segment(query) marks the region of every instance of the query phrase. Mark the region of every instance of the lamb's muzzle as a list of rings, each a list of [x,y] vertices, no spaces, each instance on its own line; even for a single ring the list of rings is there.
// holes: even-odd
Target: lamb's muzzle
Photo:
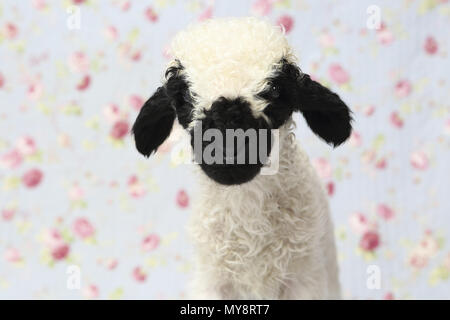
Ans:
[[[220,184],[229,185],[241,184],[249,181],[255,177],[266,163],[271,151],[271,134],[269,123],[261,116],[256,117],[252,114],[251,105],[243,98],[229,99],[221,97],[215,101],[209,109],[204,111],[204,117],[198,121],[191,133],[191,144],[194,151],[194,161],[198,163],[207,176]]]

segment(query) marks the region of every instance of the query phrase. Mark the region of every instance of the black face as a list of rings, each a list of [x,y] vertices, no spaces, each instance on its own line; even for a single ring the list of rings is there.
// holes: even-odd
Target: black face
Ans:
[[[257,98],[265,100],[269,104],[263,111],[269,120],[269,124],[263,117],[255,118],[252,113],[250,104],[243,98],[229,99],[222,97],[213,103],[210,109],[204,111],[205,117],[197,123],[201,125],[202,136],[209,129],[217,129],[222,135],[223,149],[211,151],[215,159],[222,158],[222,162],[207,163],[204,158],[195,154],[195,160],[209,177],[219,183],[227,185],[240,184],[252,180],[266,163],[271,150],[272,136],[269,129],[278,129],[292,114],[295,101],[295,90],[296,80],[299,75],[298,67],[284,62],[282,67],[276,75],[268,80],[268,89],[255,95]],[[166,86],[168,91],[175,97],[174,104],[180,124],[187,128],[192,119],[193,104],[187,81],[181,76],[177,75],[179,70],[175,68],[168,70],[169,79]],[[226,146],[226,129],[241,129],[246,133],[250,129],[256,132],[256,140],[246,135],[245,140],[236,138],[232,152],[234,157],[234,164],[227,164],[225,160],[230,159],[226,154],[231,152]],[[212,141],[201,140],[202,154]],[[194,149],[195,134],[191,129],[191,144]],[[244,153],[245,162],[238,162],[239,153]],[[251,155],[256,152],[257,156],[255,162]],[[215,155],[217,151],[221,155]],[[240,141],[243,146],[238,145]]]
[[[219,183],[226,185],[240,184],[250,181],[259,173],[262,166],[267,162],[271,149],[271,137],[269,125],[262,117],[255,118],[252,113],[250,104],[244,98],[228,99],[221,97],[213,103],[210,109],[204,111],[205,118],[197,122],[196,127],[191,130],[191,142],[194,152],[194,159],[209,177]],[[209,131],[218,133],[214,137],[205,135]],[[196,146],[196,139],[201,141],[197,142],[198,148]],[[198,130],[198,135],[193,131]]]
[[[297,66],[283,59],[279,70],[270,78],[266,79],[268,84],[267,89],[256,94],[256,98],[266,100],[267,106],[263,111],[268,121],[261,117],[256,118],[252,113],[250,103],[243,98],[229,99],[222,97],[215,101],[208,110],[204,110],[205,117],[196,121],[197,126],[201,125],[199,150],[196,149],[196,141],[195,130],[190,129],[192,145],[194,149],[195,160],[209,177],[219,183],[226,185],[240,184],[250,181],[258,174],[270,155],[272,139],[269,129],[277,129],[289,119],[294,111],[300,111],[313,132],[328,143],[337,146],[346,140],[351,132],[351,112],[338,95],[314,81],[306,74],[301,73]],[[179,62],[178,66],[169,68],[166,73],[167,83],[158,89],[142,108],[133,127],[137,149],[146,156],[150,156],[169,135],[176,116],[182,126],[187,130],[192,120],[194,94],[190,92],[188,83],[180,72],[184,69]],[[241,132],[256,131],[256,140],[249,137],[242,139],[236,138],[231,148],[227,143],[227,129],[242,129]],[[222,135],[223,141],[215,141],[214,137],[206,140],[204,135],[209,129],[214,129]],[[212,155],[214,161],[204,161],[204,154]],[[217,147],[212,150],[208,147],[212,142]],[[256,163],[254,159],[255,149],[257,156]],[[244,158],[240,157],[243,151]]]

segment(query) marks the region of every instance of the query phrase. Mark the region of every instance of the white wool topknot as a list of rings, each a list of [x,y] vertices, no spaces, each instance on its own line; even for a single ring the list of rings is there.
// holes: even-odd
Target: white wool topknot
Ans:
[[[197,96],[197,105],[207,109],[214,100],[221,96],[229,98],[246,97],[252,100],[252,96],[264,87],[264,81],[273,71],[279,61],[283,58],[291,61],[295,59],[281,27],[273,25],[266,21],[250,17],[243,18],[224,18],[209,20],[189,26],[186,30],[177,34],[172,42],[170,52],[175,60],[179,60],[184,68],[184,74],[190,83],[190,88]]]

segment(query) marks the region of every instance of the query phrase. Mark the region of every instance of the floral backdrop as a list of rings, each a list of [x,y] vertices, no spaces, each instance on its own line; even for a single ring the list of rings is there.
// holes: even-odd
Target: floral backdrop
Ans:
[[[179,165],[172,155],[181,129],[176,126],[171,137],[153,158],[147,160],[136,152],[129,130],[143,102],[160,83],[165,65],[170,58],[167,47],[174,34],[190,23],[212,17],[254,15],[284,26],[286,34],[299,56],[301,68],[340,94],[354,112],[354,132],[346,145],[333,150],[313,136],[298,116],[297,138],[310,155],[329,195],[335,227],[344,298],[353,299],[411,299],[450,298],[450,153],[449,54],[450,4],[448,0],[350,1],[272,0],[233,1],[167,0],[143,1],[113,0],[39,0],[21,1],[8,0],[0,2],[0,298],[55,299],[178,299],[186,296],[185,284],[192,271],[191,248],[185,233],[195,182],[189,165]],[[373,286],[374,274],[381,282]],[[75,274],[79,282],[70,282]]]

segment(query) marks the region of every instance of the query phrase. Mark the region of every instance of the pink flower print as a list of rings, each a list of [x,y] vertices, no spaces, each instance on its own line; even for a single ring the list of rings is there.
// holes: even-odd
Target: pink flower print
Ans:
[[[118,31],[116,27],[112,26],[108,26],[105,30],[104,35],[105,33],[106,38],[107,38],[111,40],[116,40],[118,37]]]
[[[145,15],[148,20],[153,23],[158,21],[158,16],[154,9],[150,7],[148,7],[145,11]]]
[[[23,136],[18,140],[16,145],[17,149],[22,155],[26,156],[30,156],[36,153],[37,149],[36,144],[33,138],[29,136]]]
[[[331,178],[332,170],[329,161],[323,158],[317,158],[313,160],[313,165],[320,178],[323,180],[327,180],[327,179]]]
[[[33,81],[29,84],[28,89],[27,95],[29,99],[35,101],[39,99],[42,95],[43,91],[43,86],[38,79],[37,81]]]
[[[95,299],[99,297],[99,291],[98,287],[92,284],[89,285],[83,289],[83,296],[87,299]]]
[[[170,60],[173,58],[173,57],[170,51],[170,47],[171,46],[167,45],[163,48],[162,54],[165,59]]]
[[[5,80],[5,79],[2,73],[0,73],[0,90],[3,86],[4,88]]]
[[[150,234],[145,237],[144,238],[141,245],[143,251],[150,251],[154,250],[159,246],[160,242],[160,237],[156,234]]]
[[[52,256],[54,260],[62,260],[66,258],[67,257],[70,250],[70,248],[68,244],[63,243],[51,249],[51,256]]]
[[[385,24],[385,23],[382,22],[380,27],[377,31],[377,34],[378,40],[381,44],[386,45],[390,44],[393,40],[394,39],[393,35],[390,30],[388,30]]]
[[[420,269],[425,267],[428,263],[428,258],[425,256],[417,253],[413,253],[410,257],[409,260],[409,264],[413,267],[417,269]]]
[[[438,49],[438,44],[434,37],[430,36],[428,36],[425,41],[424,48],[426,53],[430,55],[433,55],[437,53]]]
[[[103,109],[103,113],[106,119],[109,123],[115,123],[120,120],[124,118],[125,115],[123,114],[118,106],[119,105],[113,104],[115,103],[110,103]]]
[[[58,261],[65,259],[68,255],[70,248],[68,244],[64,240],[61,235],[59,231],[55,229],[48,229],[44,234],[43,239],[44,243],[48,248],[53,259]]]
[[[445,122],[444,127],[444,133],[448,135],[450,135],[450,119],[449,119]]]
[[[43,177],[43,174],[41,170],[37,169],[29,169],[22,177],[22,181],[26,187],[30,188],[34,188],[38,186],[41,182]]]
[[[401,80],[397,82],[395,86],[395,92],[398,97],[402,98],[408,96],[411,92],[411,85],[409,81],[405,80]]]
[[[419,269],[423,268],[427,266],[430,259],[435,256],[439,249],[439,243],[428,230],[424,237],[414,249],[411,254],[409,260],[409,264],[414,268]]]
[[[21,261],[22,259],[20,252],[15,248],[10,248],[6,250],[4,254],[4,260],[11,263],[16,263]]]
[[[2,210],[2,216],[3,220],[8,221],[12,220],[16,212],[16,209],[12,208],[6,208]]]
[[[23,158],[21,153],[16,149],[14,149],[4,154],[0,157],[0,166],[8,169],[12,169],[16,168],[23,162]]]
[[[326,190],[328,195],[331,196],[334,194],[335,190],[335,184],[332,182],[328,182],[326,185]]]
[[[375,158],[376,156],[376,152],[373,150],[366,150],[368,151],[364,151],[362,155],[361,160],[363,163],[368,164],[372,162]]]
[[[176,201],[177,205],[181,208],[185,208],[188,207],[189,203],[189,197],[185,190],[179,190],[176,196]]]
[[[431,233],[430,233],[425,235],[425,236],[419,244],[418,251],[422,253],[431,257],[435,255],[438,251],[439,247],[439,244],[437,240],[433,237]]]
[[[139,198],[145,195],[146,191],[144,187],[136,175],[133,175],[129,178],[128,183],[129,195],[135,198]]]
[[[349,139],[350,146],[351,145],[355,147],[358,147],[362,145],[362,140],[361,136],[358,132],[354,131],[353,130]]]
[[[443,265],[446,269],[450,271],[450,252],[449,252],[446,257],[443,263]]]
[[[362,234],[366,232],[369,228],[369,222],[365,215],[359,212],[357,212],[351,215],[349,220],[350,228],[357,234]]]
[[[129,100],[129,104],[134,110],[139,111],[142,107],[144,103],[144,101],[140,96],[136,95],[131,95],[128,100]]]
[[[394,216],[394,211],[388,206],[384,204],[379,204],[376,209],[378,216],[379,216],[385,220],[391,220]]]
[[[76,88],[77,90],[82,91],[86,90],[89,86],[91,82],[91,79],[89,75],[85,75],[77,85]]]
[[[52,228],[52,229],[47,229],[43,236],[43,240],[44,244],[50,248],[54,248],[61,245],[62,244],[64,244],[64,241],[60,233],[57,229]]]
[[[78,236],[83,239],[86,239],[92,237],[95,233],[95,229],[89,221],[85,218],[79,218],[74,221],[73,226],[73,232]]]
[[[4,27],[4,36],[8,39],[13,39],[17,37],[18,33],[18,29],[16,25],[12,23],[6,23]]]
[[[199,15],[198,20],[199,21],[203,21],[211,18],[212,16],[213,11],[213,7],[211,6],[209,6]]]
[[[272,4],[273,0],[258,0],[254,2],[251,8],[252,13],[259,16],[264,16],[269,14],[272,10]]]
[[[117,121],[113,126],[110,132],[110,135],[113,139],[118,140],[123,139],[129,132],[129,125],[127,121],[121,120],[119,121]]]
[[[370,105],[365,108],[364,107],[363,113],[367,116],[371,116],[373,115],[375,111],[375,107],[372,105]]]
[[[84,192],[82,188],[77,184],[76,183],[69,189],[68,194],[68,196],[71,201],[78,201],[82,200],[84,196]]]
[[[89,68],[89,62],[87,56],[82,52],[78,51],[69,56],[68,63],[69,67],[72,72],[76,72],[83,73],[87,72]]]
[[[444,133],[448,135],[450,135],[450,119],[449,119],[445,122],[444,127]]]
[[[375,168],[378,169],[382,170],[386,168],[387,166],[387,162],[386,158],[380,158],[382,159],[378,159],[375,164]]]
[[[42,10],[46,8],[47,6],[46,1],[44,0],[32,0],[32,3],[33,7],[37,9],[38,10]]]
[[[428,156],[422,151],[416,151],[412,153],[410,157],[410,162],[412,166],[416,169],[421,170],[425,170],[428,168],[429,164]]]
[[[144,270],[140,267],[135,267],[133,270],[132,274],[134,278],[137,282],[145,282],[145,281],[147,277],[147,273],[143,271]]]
[[[319,38],[319,42],[322,47],[325,48],[329,48],[334,47],[335,43],[335,39],[327,32],[323,32],[320,36]]]
[[[397,128],[402,128],[404,124],[403,120],[396,111],[395,111],[391,113],[390,117],[390,121],[393,126]]]
[[[141,50],[138,50],[134,51],[131,55],[131,60],[134,61],[139,61],[141,59],[142,55],[142,51]]]
[[[127,11],[129,10],[131,6],[131,2],[127,0],[122,0],[119,5],[121,10],[123,11]]]
[[[360,248],[364,250],[365,251],[373,251],[379,246],[380,242],[379,235],[377,232],[373,231],[367,231],[363,236],[361,239],[360,244]]]
[[[277,20],[276,24],[282,26],[285,31],[286,34],[290,33],[294,25],[294,19],[289,15],[283,15]]]
[[[387,292],[384,296],[384,298],[382,299],[387,300],[395,300],[395,298],[392,292]]]
[[[111,258],[106,260],[105,265],[108,270],[114,270],[118,265],[118,260],[116,259]]]
[[[65,147],[70,147],[72,145],[70,136],[64,133],[62,133],[58,136],[57,141],[58,139],[58,144],[62,147],[67,148]]]
[[[329,66],[328,72],[330,77],[336,84],[341,85],[347,83],[350,79],[350,77],[348,73],[343,69],[341,65],[337,64],[333,64]]]

